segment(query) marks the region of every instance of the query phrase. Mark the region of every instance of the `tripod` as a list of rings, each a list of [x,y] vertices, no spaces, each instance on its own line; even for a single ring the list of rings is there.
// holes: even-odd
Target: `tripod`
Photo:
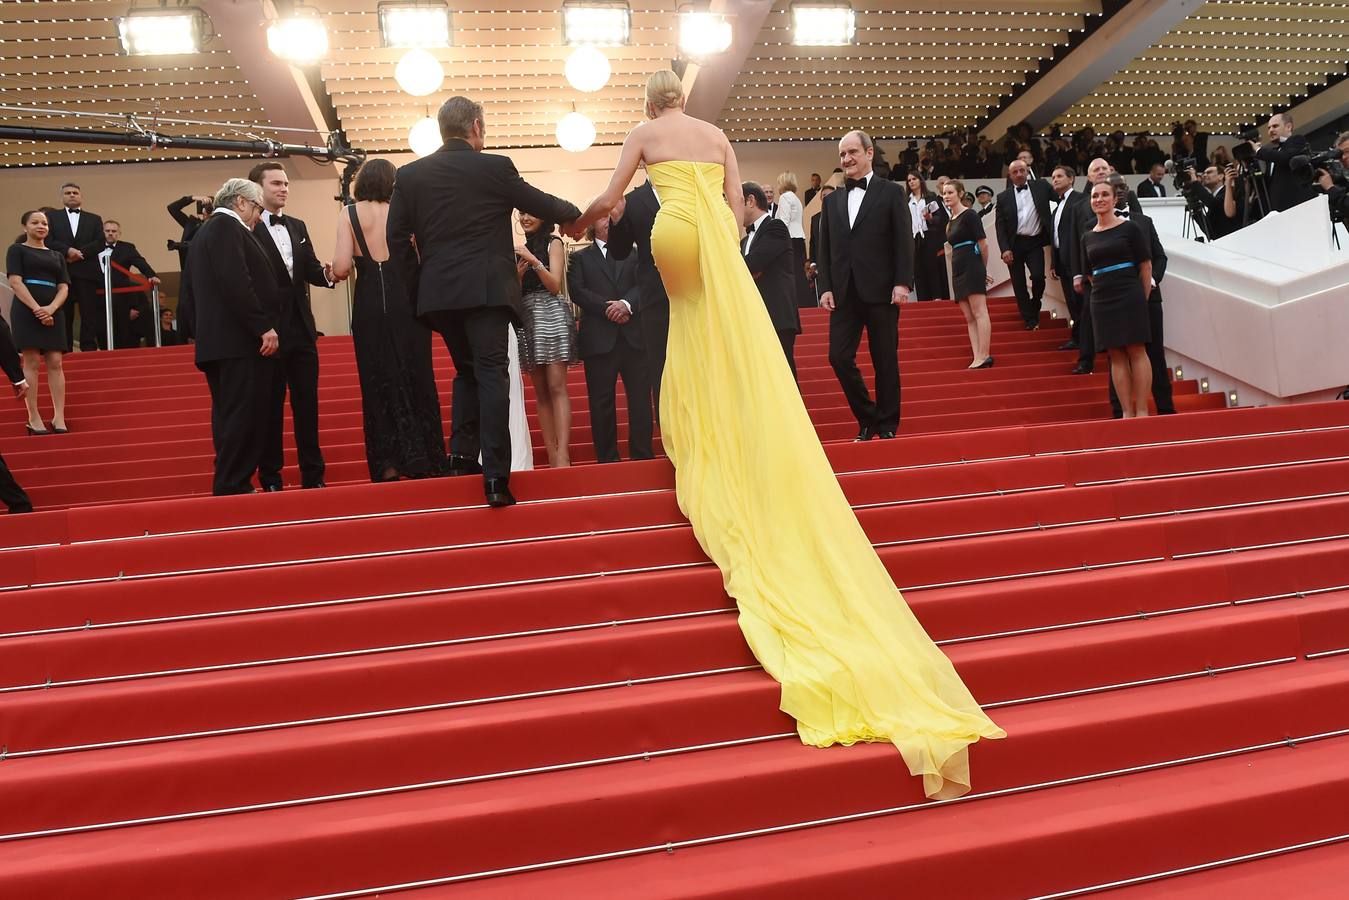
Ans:
[[[1241,174],[1241,182],[1246,199],[1242,228],[1263,218],[1271,209],[1268,193],[1268,189],[1260,163],[1254,159],[1244,164]]]

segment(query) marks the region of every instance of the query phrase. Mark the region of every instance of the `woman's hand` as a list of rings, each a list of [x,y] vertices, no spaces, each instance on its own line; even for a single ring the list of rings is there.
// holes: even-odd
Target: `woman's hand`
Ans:
[[[54,324],[54,308],[50,306],[39,306],[34,311],[34,313],[40,323],[49,327]]]
[[[515,252],[520,259],[524,261],[530,266],[539,266],[541,264],[535,255],[523,244],[515,247]]]
[[[525,259],[517,255],[516,260],[517,276],[522,279],[526,272],[531,268],[531,264]]]

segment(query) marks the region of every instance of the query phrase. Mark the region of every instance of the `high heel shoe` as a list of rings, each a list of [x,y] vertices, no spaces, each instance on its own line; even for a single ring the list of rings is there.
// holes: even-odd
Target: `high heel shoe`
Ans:
[[[34,429],[32,426],[25,423],[25,426],[27,430],[27,434],[31,436],[44,435],[50,434],[51,432],[45,429]]]
[[[982,369],[992,368],[994,365],[994,359],[991,355],[975,368]]]
[[[53,420],[50,426],[50,433],[55,434],[68,434],[68,428],[58,428]]]

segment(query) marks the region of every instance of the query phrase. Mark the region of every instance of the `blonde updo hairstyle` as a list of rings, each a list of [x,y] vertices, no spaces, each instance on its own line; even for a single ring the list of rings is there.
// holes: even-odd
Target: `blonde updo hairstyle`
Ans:
[[[649,77],[646,87],[646,113],[651,118],[655,118],[661,110],[675,108],[681,106],[684,100],[684,96],[681,79],[671,69],[658,70]]]
[[[785,171],[778,175],[775,187],[779,196],[784,193],[789,192],[796,194],[798,187],[798,179],[795,173],[790,171]]]

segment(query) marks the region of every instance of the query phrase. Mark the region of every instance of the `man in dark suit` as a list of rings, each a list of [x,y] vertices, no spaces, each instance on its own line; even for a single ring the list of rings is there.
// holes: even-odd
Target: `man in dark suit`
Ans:
[[[1009,266],[1012,285],[1026,330],[1038,330],[1039,316],[1045,282],[1045,247],[1051,244],[1052,223],[1050,209],[1053,192],[1046,181],[1030,178],[1030,169],[1022,159],[1016,159],[1009,166],[1009,186],[998,199],[994,216],[1002,260]],[[1029,291],[1027,285],[1027,269],[1030,274]]]
[[[616,462],[620,460],[617,437],[616,384],[621,376],[628,405],[629,453],[631,459],[652,459],[652,426],[651,385],[640,325],[637,259],[617,260],[609,251],[610,220],[602,217],[590,230],[591,246],[571,255],[567,276],[570,299],[582,309],[577,346],[584,365],[592,436],[598,462]]]
[[[1287,112],[1274,114],[1267,123],[1268,143],[1256,145],[1255,157],[1263,165],[1265,181],[1268,187],[1269,203],[1272,211],[1285,211],[1311,198],[1313,192],[1310,186],[1294,175],[1290,164],[1293,157],[1310,155],[1306,136],[1293,134],[1293,119]]]
[[[1075,229],[1079,214],[1078,207],[1086,202],[1086,195],[1074,189],[1075,171],[1069,166],[1061,165],[1054,168],[1051,178],[1051,186],[1059,198],[1052,211],[1053,228],[1052,233],[1051,275],[1060,282],[1069,312],[1071,328],[1069,340],[1060,346],[1060,350],[1078,350],[1083,311],[1081,294],[1072,286],[1072,255],[1075,238]]]
[[[74,305],[67,303],[67,349],[73,348],[75,309],[80,312],[80,350],[107,349],[105,301],[96,293],[102,284],[102,273],[96,259],[86,256],[82,249],[99,242],[103,234],[103,222],[99,215],[83,210],[81,187],[71,181],[61,186],[63,209],[48,210],[49,234],[46,240],[47,246],[65,255],[71,277],[70,298]]]
[[[1163,162],[1155,162],[1150,168],[1148,177],[1139,183],[1136,194],[1139,198],[1156,198],[1168,196],[1164,182],[1166,171]]]
[[[1165,274],[1168,260],[1162,243],[1150,218],[1140,213],[1134,213],[1129,208],[1129,188],[1121,175],[1111,175],[1110,182],[1116,188],[1117,216],[1134,221],[1143,231],[1149,242],[1152,258],[1152,289],[1148,298],[1148,311],[1150,323],[1150,339],[1146,347],[1152,371],[1152,392],[1157,413],[1162,415],[1175,414],[1172,383],[1165,355],[1162,299],[1160,284]],[[1115,418],[1122,418],[1122,408],[1112,379],[1109,385],[1110,401]]]
[[[622,204],[610,213],[609,251],[615,260],[626,260],[635,247],[637,251],[637,280],[639,291],[638,312],[657,420],[659,416],[661,383],[666,356],[670,319],[669,299],[651,253],[651,233],[660,205],[649,181],[627,193]]]
[[[16,397],[22,401],[30,388],[19,363],[19,353],[13,342],[12,335],[8,323],[0,316],[0,370],[11,383]],[[25,513],[34,510],[31,501],[11,473],[2,455],[0,458],[0,501],[5,504],[9,513]]]
[[[785,222],[768,216],[766,195],[760,185],[746,181],[742,186],[746,235],[741,244],[741,252],[765,304],[795,379],[794,345],[801,328],[799,313],[795,298],[794,254],[790,234]]]
[[[830,311],[829,359],[859,426],[858,441],[895,437],[900,418],[900,376],[898,360],[899,305],[909,300],[909,286],[913,279],[913,242],[910,216],[904,188],[873,172],[874,144],[865,132],[851,131],[839,142],[840,160],[846,178],[844,187],[828,196],[821,211],[820,250],[816,255],[821,306]],[[865,328],[875,373],[876,394],[874,403],[856,363],[856,353]]]
[[[484,153],[483,107],[464,97],[452,97],[442,105],[437,116],[444,145],[434,153],[400,168],[388,212],[387,236],[392,263],[400,268],[419,317],[443,336],[456,370],[452,391],[451,474],[483,473],[485,498],[490,506],[506,506],[516,502],[509,489],[510,451],[507,345],[508,323],[520,320],[520,279],[515,260],[511,213],[514,208],[565,226],[581,215],[576,206],[531,187],[521,178],[509,157]],[[475,462],[481,450],[482,467]]]
[[[212,398],[211,422],[215,456],[214,495],[252,494],[251,477],[260,468],[266,446],[279,340],[277,328],[282,303],[272,264],[252,231],[263,209],[261,189],[253,182],[237,178],[228,180],[214,198],[215,211],[195,235],[189,253],[193,295],[197,305],[198,327],[195,354],[196,366],[204,372]]]
[[[126,273],[134,268],[154,286],[161,283],[154,270],[139,252],[134,244],[120,239],[120,223],[110,219],[103,222],[103,240],[86,248],[82,252],[88,257],[96,259],[101,273],[111,268],[111,281],[114,292],[113,301],[114,348],[119,349],[137,347],[149,328],[148,334],[153,340],[153,324],[149,322],[150,304],[144,291],[124,291],[137,285]],[[98,294],[100,301],[104,298],[101,279]]]
[[[328,266],[318,261],[304,221],[282,213],[288,199],[288,179],[284,167],[276,161],[255,165],[248,178],[262,188],[264,210],[253,230],[269,259],[283,301],[279,325],[280,347],[277,357],[276,378],[271,397],[271,414],[267,445],[259,477],[265,491],[282,491],[284,417],[286,396],[289,390],[294,435],[303,489],[324,487],[325,464],[319,442],[318,413],[319,358],[316,345],[317,331],[309,295],[309,286],[333,287]]]
[[[995,196],[994,190],[986,185],[980,185],[975,191],[976,200],[979,205],[976,208],[980,217],[986,217],[994,212],[996,207],[994,202]]]

